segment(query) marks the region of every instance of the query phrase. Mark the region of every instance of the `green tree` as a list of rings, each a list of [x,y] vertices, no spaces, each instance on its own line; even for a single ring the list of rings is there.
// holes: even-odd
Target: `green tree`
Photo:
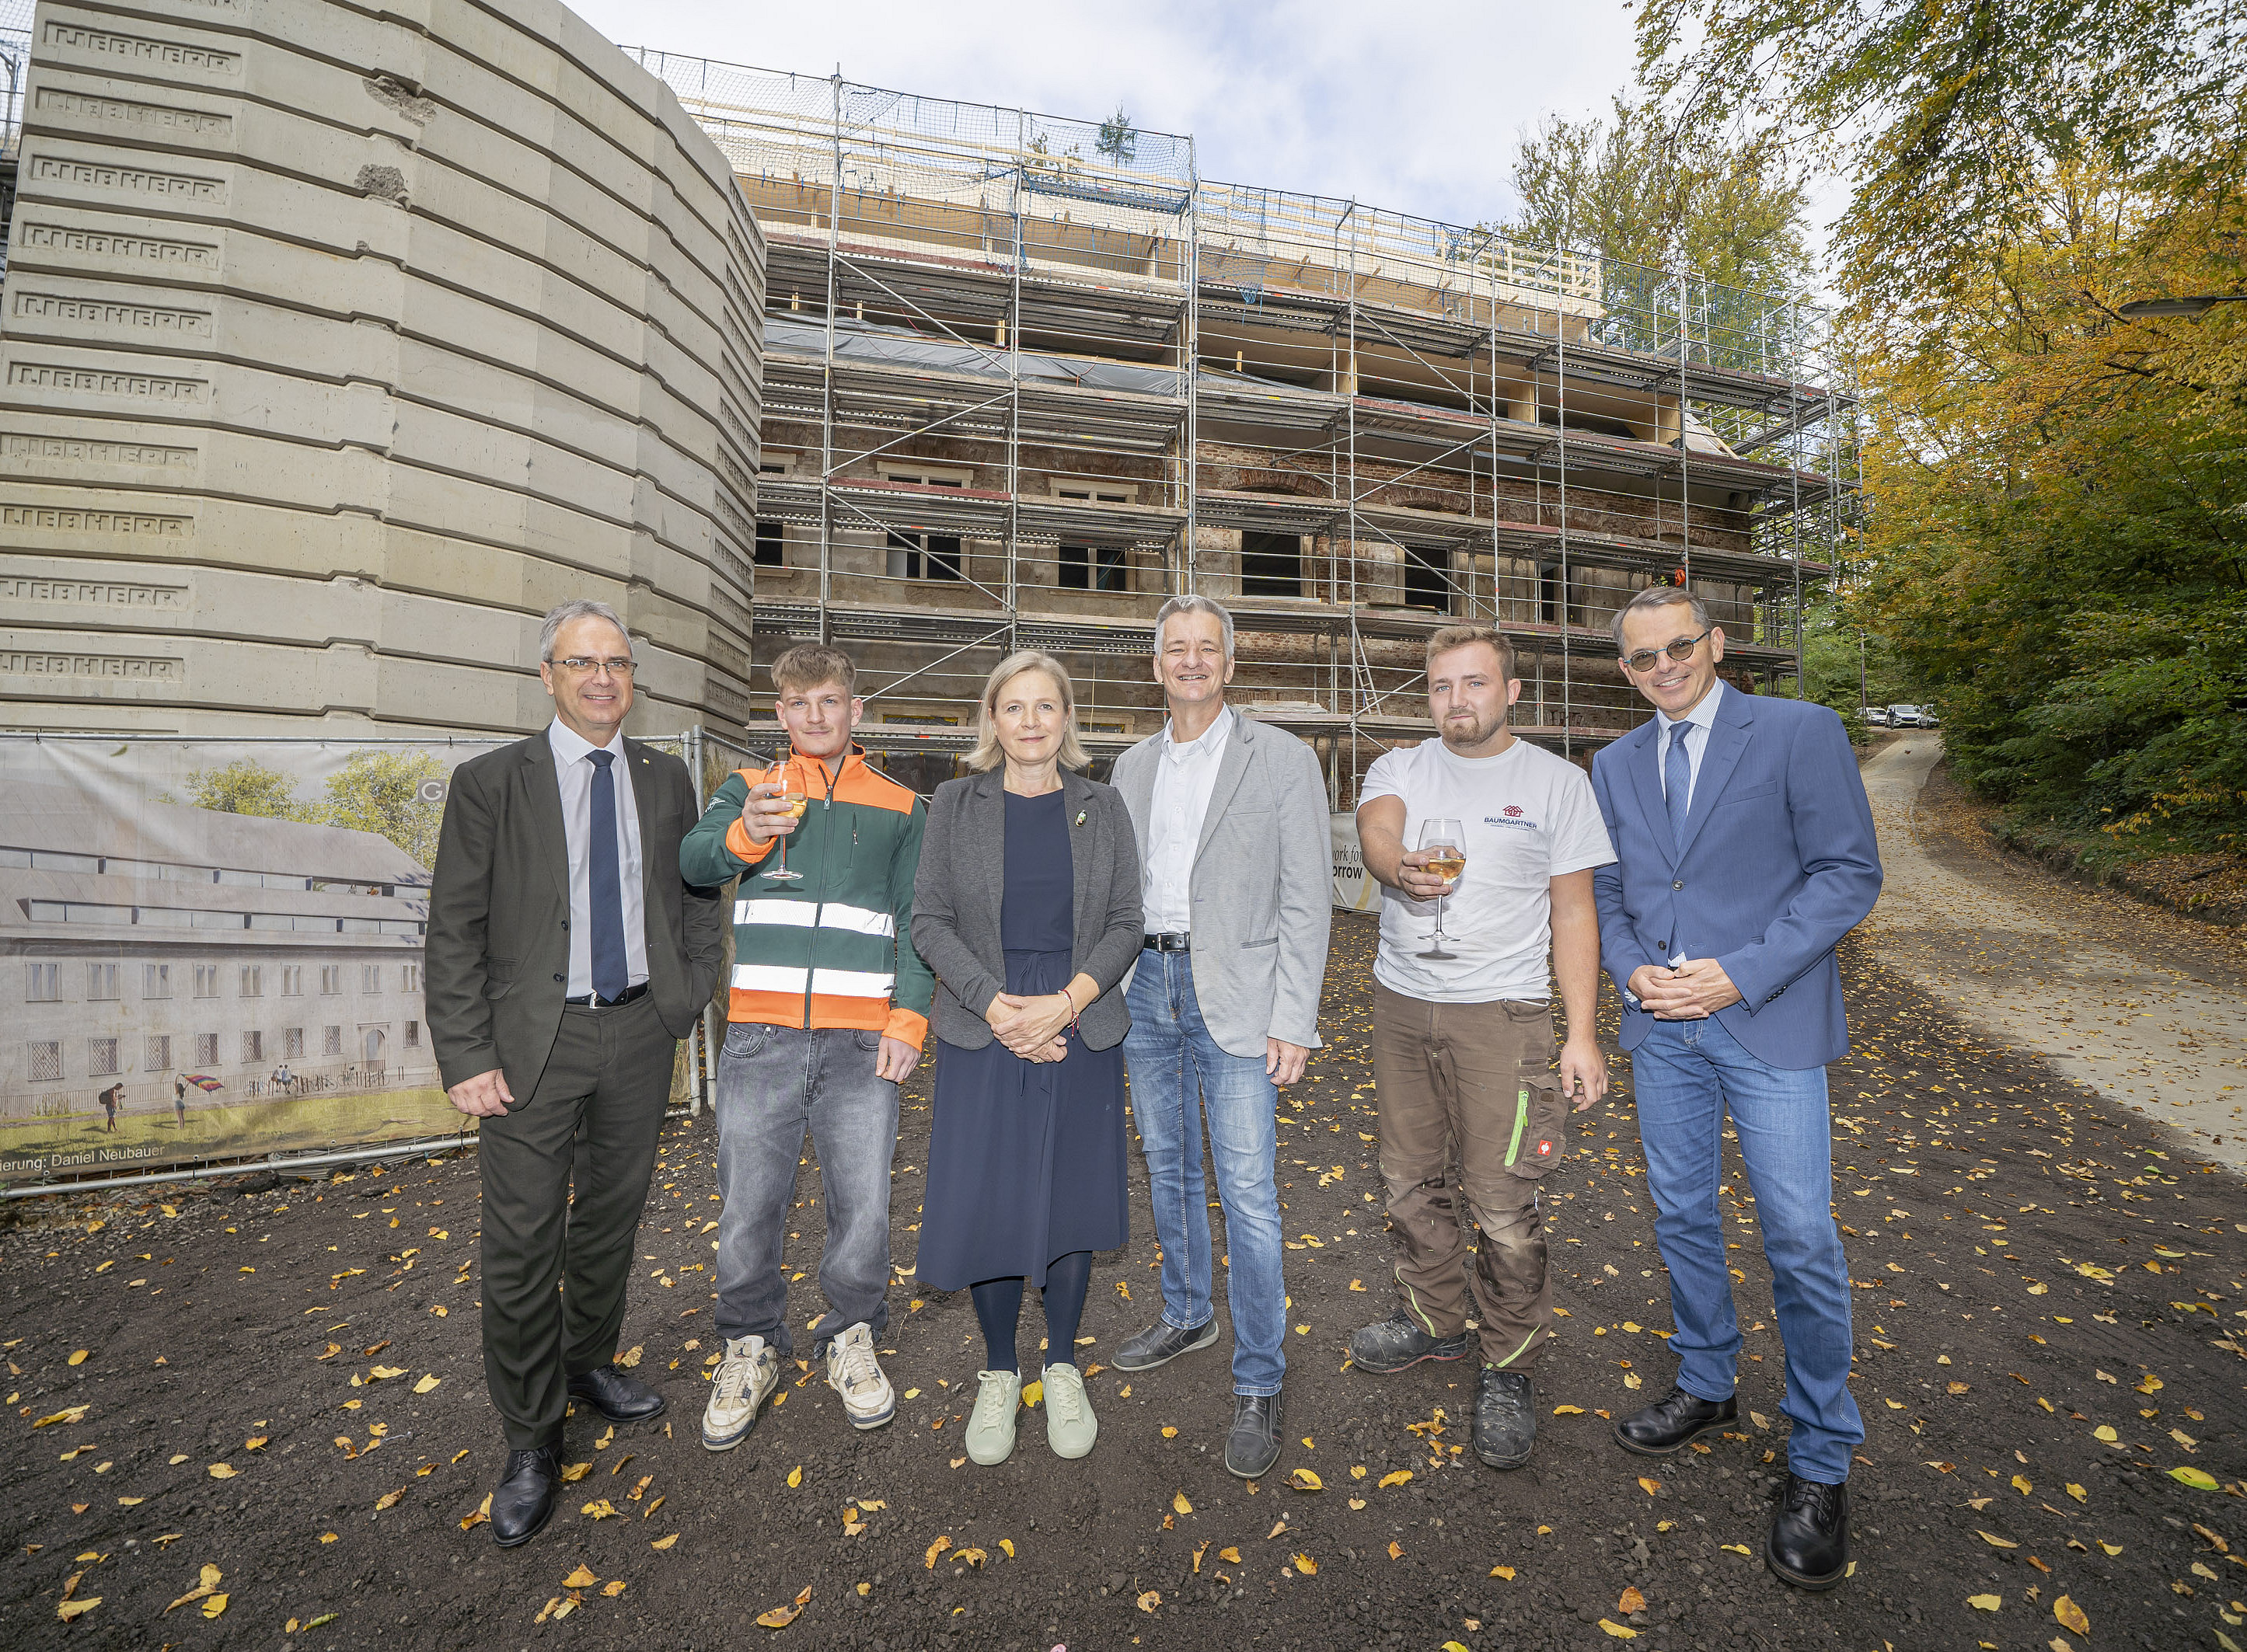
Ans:
[[[2085,169],[2143,179],[2176,202],[2235,188],[2247,152],[2247,20],[2233,0],[1979,0],[1974,4],[1929,4],[1922,0],[1646,0],[1636,24],[1642,78],[1657,96],[1676,96],[1711,125],[1742,118],[1795,133],[1802,152],[1837,163],[1853,177],[1855,199],[1834,242],[1851,294],[1864,312],[1901,307],[1918,316],[1948,302],[1992,248],[2019,244],[2045,232],[2045,185],[2056,174]]]
[[[1096,152],[1107,157],[1119,167],[1129,165],[1135,158],[1138,133],[1130,119],[1120,101],[1114,113],[1102,124],[1095,145]]]
[[[1522,208],[1503,228],[1506,234],[1533,247],[1561,245],[1657,270],[1685,270],[1731,286],[1791,294],[1807,285],[1813,271],[1807,236],[1807,193],[1804,177],[1768,136],[1736,143],[1703,123],[1682,124],[1667,117],[1658,103],[1617,95],[1609,116],[1572,119],[1554,114],[1521,139],[1511,175]]]
[[[214,811],[302,821],[311,817],[296,797],[292,778],[247,757],[216,768],[193,771],[186,777],[184,787],[190,806]],[[160,801],[175,801],[167,795]]]
[[[325,804],[318,816],[322,823],[383,835],[426,869],[433,865],[442,815],[442,802],[422,797],[424,782],[445,781],[448,772],[444,763],[426,753],[406,749],[367,749],[353,753],[327,782]]]

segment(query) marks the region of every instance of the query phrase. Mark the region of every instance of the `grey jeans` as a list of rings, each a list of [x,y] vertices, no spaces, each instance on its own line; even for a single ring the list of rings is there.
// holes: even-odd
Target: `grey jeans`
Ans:
[[[826,1206],[826,1239],[817,1276],[830,1310],[811,1328],[815,1347],[855,1323],[867,1322],[878,1335],[887,1325],[886,1289],[890,1275],[890,1180],[899,1116],[898,1086],[876,1075],[880,1034],[845,1028],[800,1029],[752,1023],[730,1023],[719,1063],[715,1108],[720,1193],[717,1329],[727,1339],[760,1335],[784,1357],[793,1354],[782,1254],[802,1145],[808,1129],[819,1164]]]

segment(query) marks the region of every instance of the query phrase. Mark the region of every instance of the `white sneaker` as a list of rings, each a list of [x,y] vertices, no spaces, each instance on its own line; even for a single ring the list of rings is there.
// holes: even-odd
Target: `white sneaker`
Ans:
[[[714,1375],[702,1423],[702,1441],[707,1450],[721,1452],[736,1447],[753,1428],[759,1406],[775,1390],[781,1375],[777,1353],[755,1335],[726,1341],[724,1356]]]
[[[847,1416],[854,1428],[864,1430],[880,1427],[891,1420],[895,1411],[895,1394],[876,1356],[870,1325],[862,1321],[848,1328],[830,1339],[826,1354],[826,1376],[829,1384],[842,1399]]]

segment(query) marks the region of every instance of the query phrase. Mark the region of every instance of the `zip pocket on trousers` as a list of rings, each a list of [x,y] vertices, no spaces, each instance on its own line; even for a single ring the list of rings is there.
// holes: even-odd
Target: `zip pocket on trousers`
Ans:
[[[1526,1125],[1531,1096],[1527,1089],[1518,1090],[1517,1110],[1511,1139],[1505,1160],[1507,1169],[1515,1165],[1524,1132]]]

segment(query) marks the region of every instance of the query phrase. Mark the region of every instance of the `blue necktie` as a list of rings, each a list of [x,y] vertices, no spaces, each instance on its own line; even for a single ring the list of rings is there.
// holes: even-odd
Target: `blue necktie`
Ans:
[[[1674,847],[1682,851],[1684,843],[1690,807],[1691,778],[1690,756],[1684,741],[1691,724],[1683,721],[1671,725],[1670,743],[1665,761],[1665,788],[1667,809]]]
[[[591,786],[588,869],[591,925],[591,978],[593,992],[600,998],[612,1000],[621,996],[628,986],[628,966],[623,923],[616,800],[611,767],[616,754],[606,750],[589,754],[596,768]]]

